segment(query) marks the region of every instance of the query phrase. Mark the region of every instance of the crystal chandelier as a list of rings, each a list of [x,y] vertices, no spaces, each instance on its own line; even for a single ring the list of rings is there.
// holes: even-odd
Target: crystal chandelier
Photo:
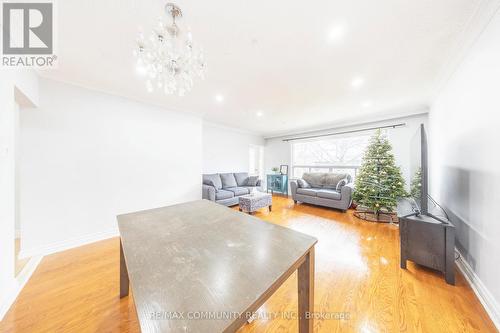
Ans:
[[[193,44],[191,32],[189,28],[181,29],[176,21],[183,16],[180,8],[174,4],[168,2],[165,7],[166,12],[171,18],[171,22],[166,23],[160,19],[157,26],[153,30],[149,39],[145,40],[143,34],[140,32],[137,40],[137,47],[134,51],[134,55],[137,61],[137,69],[138,73],[147,77],[146,86],[148,91],[151,92],[155,89],[162,89],[167,94],[176,94],[179,96],[183,96],[191,90],[195,79],[204,79],[204,74],[206,66],[202,49]]]

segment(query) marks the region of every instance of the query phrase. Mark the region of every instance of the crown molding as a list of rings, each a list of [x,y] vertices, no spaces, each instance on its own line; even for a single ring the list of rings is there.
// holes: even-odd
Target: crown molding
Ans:
[[[462,37],[458,40],[456,45],[451,51],[445,66],[438,74],[438,78],[432,92],[430,100],[431,106],[453,76],[457,71],[469,53],[491,21],[500,9],[500,0],[483,0],[476,10],[472,13],[461,34]]]

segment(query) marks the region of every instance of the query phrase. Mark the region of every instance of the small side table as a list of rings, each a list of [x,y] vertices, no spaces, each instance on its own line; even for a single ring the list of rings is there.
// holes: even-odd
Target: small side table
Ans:
[[[268,193],[270,190],[273,195],[275,191],[276,192],[281,193],[287,196],[288,196],[288,175],[276,174],[268,174],[267,177],[267,185],[266,189]]]

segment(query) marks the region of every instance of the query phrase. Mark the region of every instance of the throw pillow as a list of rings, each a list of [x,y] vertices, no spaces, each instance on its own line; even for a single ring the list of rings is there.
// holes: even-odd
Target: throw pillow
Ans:
[[[226,188],[237,187],[237,183],[233,173],[223,173],[225,174],[220,174],[220,176],[222,183],[222,188]]]
[[[336,187],[337,192],[338,191],[341,191],[342,187],[346,185],[347,183],[347,179],[343,179],[339,181]]]
[[[311,188],[311,186],[308,182],[303,179],[297,179],[298,187],[301,188]]]
[[[259,182],[259,177],[257,176],[249,176],[246,180],[246,185],[249,186],[257,186],[258,180]]]

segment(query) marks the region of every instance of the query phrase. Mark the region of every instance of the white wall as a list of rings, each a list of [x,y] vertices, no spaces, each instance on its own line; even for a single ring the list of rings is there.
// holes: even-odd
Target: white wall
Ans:
[[[500,326],[500,268],[498,257],[500,250],[500,226],[497,206],[500,202],[500,156],[499,152],[500,136],[500,100],[499,96],[500,78],[500,12],[498,12],[468,53],[461,65],[441,91],[431,109],[429,121],[430,125],[431,171],[431,193],[447,210],[457,229],[456,246],[479,279],[478,285],[483,287],[483,297],[490,300],[492,317]]]
[[[17,146],[16,142],[18,112],[17,104],[25,106],[35,106],[38,102],[38,83],[36,75],[33,71],[10,70],[2,69],[0,75],[0,320],[16,297],[17,283],[14,272],[14,246],[16,211],[16,150]]]
[[[117,234],[116,214],[172,204],[201,198],[202,147],[201,142],[201,118],[190,115],[170,112],[165,109],[134,102],[130,100],[44,79],[40,83],[40,108],[23,110],[21,114],[21,151],[20,184],[22,243],[21,255],[28,255],[51,252]]]
[[[366,124],[349,126],[338,128],[334,130],[326,131],[308,132],[307,135],[314,135],[326,133],[333,133],[337,131],[344,131],[363,128],[382,126],[400,123],[406,123],[406,126],[393,129],[388,129],[388,137],[393,147],[393,151],[396,159],[396,163],[401,167],[403,175],[407,181],[409,187],[410,180],[411,144],[412,137],[416,134],[421,123],[427,124],[427,114],[421,114],[406,117],[374,122]],[[272,167],[278,167],[282,164],[289,165],[289,173],[292,174],[291,163],[291,142],[283,142],[284,138],[305,136],[300,134],[286,136],[277,138],[266,139],[265,168],[266,173],[270,172]]]
[[[203,124],[203,173],[241,172],[249,172],[249,145],[264,145],[264,140],[262,136],[246,132],[233,129],[205,121]]]

